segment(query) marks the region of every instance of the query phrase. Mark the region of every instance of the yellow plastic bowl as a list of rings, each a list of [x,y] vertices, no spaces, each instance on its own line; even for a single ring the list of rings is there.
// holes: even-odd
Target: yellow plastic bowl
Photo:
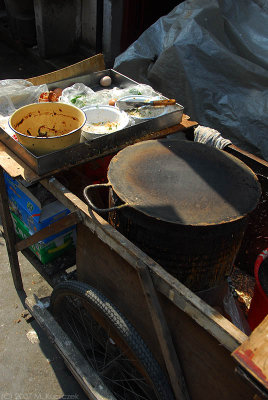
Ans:
[[[14,112],[9,119],[9,126],[15,133],[19,141],[23,146],[36,155],[42,155],[62,149],[71,146],[80,142],[81,130],[86,121],[85,113],[77,107],[68,104],[60,103],[37,103],[24,106]]]

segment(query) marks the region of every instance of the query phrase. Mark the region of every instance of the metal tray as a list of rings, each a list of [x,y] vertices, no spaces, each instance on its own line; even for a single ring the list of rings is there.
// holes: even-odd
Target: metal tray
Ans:
[[[60,171],[71,167],[106,155],[115,153],[125,146],[133,143],[145,137],[149,134],[179,124],[181,121],[184,107],[178,104],[177,109],[171,112],[153,119],[135,123],[135,125],[129,126],[124,129],[95,139],[90,141],[85,141],[76,145],[54,152],[40,156],[36,156],[19,143],[10,137],[4,130],[0,128],[0,140],[18,156],[35,172],[41,177],[47,176]],[[64,88],[78,82],[84,83],[95,91],[104,89],[99,84],[100,78],[106,75],[111,76],[113,83],[111,87],[125,88],[131,85],[138,83],[112,69],[108,69],[90,74],[55,82],[48,85],[50,90],[57,87]]]

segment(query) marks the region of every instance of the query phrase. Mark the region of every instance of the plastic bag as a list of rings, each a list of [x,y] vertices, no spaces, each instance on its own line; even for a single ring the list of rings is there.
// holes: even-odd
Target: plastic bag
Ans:
[[[9,116],[17,109],[28,104],[34,103],[38,102],[39,97],[41,93],[49,90],[46,84],[35,86],[30,82],[26,80],[14,79],[9,79],[7,80],[0,80],[0,115],[4,117]]]
[[[61,97],[60,96],[59,101],[66,103],[72,104],[79,108],[87,106],[108,105],[111,99],[118,99],[125,96],[130,95],[137,95],[154,96],[158,94],[152,87],[146,84],[131,85],[125,88],[116,87],[109,89],[105,89],[98,91],[94,92],[93,90],[82,83],[77,83],[63,90]]]
[[[251,333],[246,317],[240,308],[235,297],[235,291],[232,285],[232,281],[229,277],[225,282],[213,288],[202,291],[196,293],[199,297],[230,321],[243,332],[248,335]]]
[[[62,91],[62,94],[59,99],[60,102],[72,104],[79,108],[81,108],[86,105],[86,100],[91,98],[94,94],[95,92],[90,88],[82,83],[75,83],[75,84],[69,87],[68,87]]]
[[[177,102],[185,107],[185,113],[200,124],[217,130],[234,144],[263,158],[268,160],[268,141],[267,137],[268,117],[268,49],[267,44],[268,4],[266,0],[188,0],[179,4],[167,15],[162,17],[151,26],[124,52],[115,59],[113,68],[123,74],[139,82],[149,84],[169,98],[176,98]]]

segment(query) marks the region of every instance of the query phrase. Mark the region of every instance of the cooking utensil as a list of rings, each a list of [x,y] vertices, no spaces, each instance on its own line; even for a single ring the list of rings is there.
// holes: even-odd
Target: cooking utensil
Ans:
[[[110,208],[102,210],[93,205],[88,194],[100,186],[92,185],[85,188],[84,195],[90,207],[97,212],[110,212],[109,217],[110,223],[131,241],[160,264],[169,272],[194,291],[205,290],[223,282],[230,273],[247,224],[247,216],[257,205],[261,192],[260,186],[255,175],[244,163],[225,152],[197,142],[179,141],[165,140],[146,141],[127,147],[114,156],[109,166],[108,175],[110,190]]]
[[[121,99],[117,100],[117,105],[120,109],[125,110],[126,110],[143,106],[166,106],[173,105],[177,104],[175,99],[171,99],[151,100],[144,100],[143,98],[139,99],[138,97],[133,97],[132,99],[126,100]]]

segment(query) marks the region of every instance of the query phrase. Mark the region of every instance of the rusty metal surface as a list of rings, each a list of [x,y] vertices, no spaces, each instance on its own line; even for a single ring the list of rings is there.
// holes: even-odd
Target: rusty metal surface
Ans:
[[[173,223],[162,221],[158,219],[150,217],[130,207],[126,207],[120,210],[109,213],[109,222],[120,232],[133,243],[142,250],[159,264],[173,276],[193,291],[205,290],[218,285],[222,283],[231,272],[234,259],[241,242],[246,225],[247,218],[241,218],[235,221],[224,224],[200,226],[200,225],[193,226]],[[118,205],[118,198],[111,190],[110,195],[110,205]]]
[[[128,147],[118,153],[112,160],[109,167],[108,178],[115,192],[123,202],[147,215],[163,221],[187,225],[214,225],[236,220],[246,215],[256,207],[261,193],[260,185],[254,173],[242,162],[236,158],[222,151],[203,144],[184,141],[155,140],[143,142]]]

